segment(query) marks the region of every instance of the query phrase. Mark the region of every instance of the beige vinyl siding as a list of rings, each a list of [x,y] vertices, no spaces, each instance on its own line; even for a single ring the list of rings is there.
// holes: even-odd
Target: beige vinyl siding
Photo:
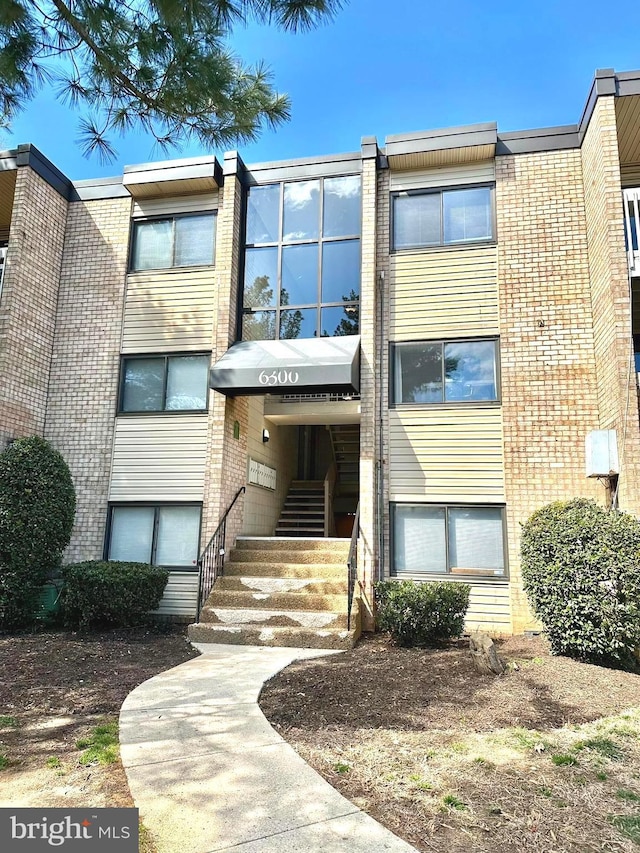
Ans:
[[[133,202],[133,217],[152,217],[185,213],[194,213],[218,209],[219,203],[219,192],[191,195],[143,199]]]
[[[114,501],[202,501],[206,460],[207,415],[164,414],[160,415],[118,417],[116,421],[109,500]]]
[[[470,246],[456,249],[432,249],[419,252],[400,252],[390,257],[390,339],[395,341],[445,338],[499,333],[497,271],[497,251],[495,246]]]
[[[510,599],[510,587],[508,582],[496,583],[476,583],[469,581],[471,587],[470,602],[465,621],[466,630],[480,630],[495,633],[512,634]]]
[[[621,165],[621,182],[623,187],[636,187],[640,186],[640,164],[636,164],[634,165]]]
[[[162,616],[171,616],[194,620],[196,615],[198,592],[198,572],[187,572],[170,571],[168,582],[158,608],[153,613]]]
[[[390,175],[390,191],[426,189],[469,184],[491,182],[495,181],[495,160],[477,162],[427,169],[405,171],[392,171]]]
[[[422,501],[447,502],[503,503],[505,499],[502,436],[502,414],[500,406],[461,406],[410,407],[394,409],[389,411],[389,488],[391,501],[418,502]]]
[[[168,270],[131,273],[128,278],[123,326],[122,353],[209,350],[212,345],[215,292],[214,270],[210,267],[196,268],[173,268]]]

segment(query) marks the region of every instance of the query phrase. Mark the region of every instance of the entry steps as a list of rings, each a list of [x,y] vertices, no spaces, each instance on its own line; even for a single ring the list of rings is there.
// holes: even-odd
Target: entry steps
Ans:
[[[200,621],[188,627],[189,639],[196,642],[310,648],[345,649],[353,647],[360,633],[359,600],[353,600],[351,626],[347,629],[347,562],[350,544],[348,539],[326,538],[239,537],[224,568],[224,574],[218,578],[200,613]]]
[[[275,531],[277,537],[298,537],[302,536],[323,537],[324,531],[325,498],[323,481],[299,481],[292,481],[282,510]]]

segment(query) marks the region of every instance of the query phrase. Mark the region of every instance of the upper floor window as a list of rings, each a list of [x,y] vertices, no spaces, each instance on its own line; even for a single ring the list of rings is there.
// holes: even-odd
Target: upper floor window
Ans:
[[[204,411],[207,407],[208,370],[210,361],[209,355],[192,355],[127,357],[123,359],[120,404],[120,412]]]
[[[179,215],[163,218],[134,221],[132,238],[131,269],[134,271],[206,265],[213,265],[215,256],[215,233],[216,215],[214,211],[204,213]]]
[[[243,340],[285,339],[357,334],[359,329],[361,202],[361,178],[355,175],[252,187],[248,190],[244,263],[243,319]]]
[[[400,343],[392,345],[393,385],[391,401],[395,404],[417,403],[421,404],[486,402],[498,400],[497,355],[497,340],[479,340]]]
[[[494,239],[493,216],[493,189],[487,186],[447,190],[400,192],[392,196],[393,246],[394,250],[458,244],[481,241],[488,241]]]

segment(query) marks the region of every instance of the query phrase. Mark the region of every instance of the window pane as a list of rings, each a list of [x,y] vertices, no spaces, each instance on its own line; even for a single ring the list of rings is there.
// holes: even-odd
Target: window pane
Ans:
[[[164,358],[147,358],[145,359],[125,359],[123,371],[124,375],[122,405],[122,411],[126,412],[149,411],[161,411],[163,407],[163,393],[165,366]]]
[[[253,340],[274,340],[276,337],[276,311],[258,311],[243,314],[243,332],[242,339],[246,341]]]
[[[445,344],[445,397],[447,401],[488,401],[497,400],[496,362],[496,350],[495,341],[470,341]]]
[[[150,563],[151,555],[154,521],[154,507],[114,507],[112,511],[109,553],[109,560],[117,560]]]
[[[361,182],[360,175],[336,178],[325,178],[324,183],[324,190],[323,233],[324,237],[360,235],[361,231]]]
[[[441,224],[440,213],[441,197],[439,193],[414,195],[401,195],[394,198],[394,248],[398,249],[439,244],[441,240]]]
[[[446,552],[445,509],[414,505],[396,505],[394,516],[394,567],[397,572],[421,572],[442,573],[446,572]]]
[[[282,277],[281,306],[288,305],[313,304],[318,302],[318,244],[289,246],[282,248]]]
[[[322,308],[321,313],[321,332],[322,336],[340,336],[355,335],[359,334],[359,305],[346,305],[343,307]]]
[[[169,410],[206,409],[206,399],[209,361],[208,356],[169,357],[166,399],[165,408]]]
[[[175,218],[175,257],[174,262],[175,266],[209,265],[213,264],[214,258],[215,223],[217,218],[212,213],[200,215]]]
[[[322,294],[322,303],[359,300],[360,290],[360,240],[350,240],[349,241],[331,242],[323,244]]]
[[[245,251],[244,307],[259,307],[274,306],[276,302],[277,284],[278,252],[277,248],[262,248],[258,249],[249,249]]]
[[[469,569],[490,570],[497,575],[502,575],[504,570],[503,533],[502,512],[500,508],[485,507],[481,508],[449,508],[449,556],[452,572],[456,569]]]
[[[491,190],[487,187],[472,189],[443,192],[444,238],[444,242],[449,243],[492,238]]]
[[[319,180],[284,184],[284,210],[283,241],[288,242],[315,239],[319,238]]]
[[[173,220],[163,220],[134,223],[133,255],[132,260],[132,270],[138,270],[168,268],[172,266],[172,242]]]
[[[160,507],[158,511],[158,528],[155,561],[157,565],[195,567],[197,564],[200,517],[200,508],[192,506],[184,507],[174,507]]]
[[[395,386],[394,403],[437,403],[442,402],[442,344],[409,344],[396,347],[394,351],[395,365]]]
[[[282,339],[305,338],[311,338],[317,335],[317,309],[309,309],[291,310],[281,311],[280,320],[280,333],[279,337]]]
[[[280,184],[261,187],[253,187],[249,189],[247,203],[247,217],[246,244],[277,242],[279,235],[279,218]]]

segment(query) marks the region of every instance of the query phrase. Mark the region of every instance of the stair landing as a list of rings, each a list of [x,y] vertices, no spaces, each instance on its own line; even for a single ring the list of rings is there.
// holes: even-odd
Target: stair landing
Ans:
[[[188,633],[190,639],[196,642],[310,648],[347,649],[354,645],[360,632],[359,602],[353,601],[351,627],[347,628],[347,563],[350,539],[288,537],[239,537],[231,551],[222,576],[218,578],[200,613],[200,621],[189,626]]]

